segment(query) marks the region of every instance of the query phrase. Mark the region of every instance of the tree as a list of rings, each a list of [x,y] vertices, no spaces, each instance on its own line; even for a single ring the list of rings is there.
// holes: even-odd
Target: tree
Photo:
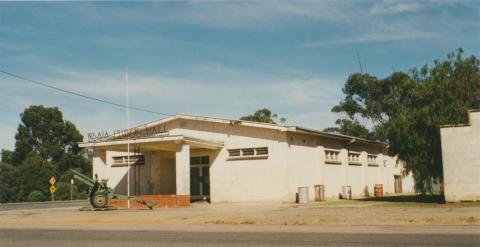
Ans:
[[[75,154],[68,152],[62,154],[59,160],[52,163],[56,169],[57,174],[63,174],[72,168],[81,168],[81,172],[85,173],[86,174],[90,174],[91,169],[89,161],[84,157],[83,153],[79,154]]]
[[[21,122],[17,129],[15,148],[13,155],[13,164],[21,164],[29,154],[36,154],[43,158],[44,161],[56,161],[60,160],[65,152],[69,152],[76,155],[80,150],[77,143],[82,141],[83,137],[72,122],[64,121],[61,111],[56,107],[50,108],[41,106],[31,106],[25,110],[21,115]]]
[[[2,149],[1,152],[1,161],[8,164],[13,164],[13,160],[14,154],[12,151],[4,149]]]
[[[16,199],[16,195],[18,191],[16,178],[18,177],[18,172],[16,167],[6,163],[0,162],[0,202],[3,203],[13,201],[17,200]]]
[[[373,138],[374,132],[370,132],[367,128],[360,124],[358,120],[354,119],[353,120],[349,119],[337,119],[336,122],[337,127],[333,127],[325,128],[324,131],[334,133],[348,135],[362,138],[369,139]]]
[[[79,183],[75,182],[73,186],[73,198],[76,199],[84,199],[88,198],[88,196],[89,186],[83,183]],[[73,179],[74,175],[70,170],[68,170],[60,176],[58,180],[64,182],[59,182],[59,184],[62,183],[68,184],[68,190],[70,187],[70,181]],[[58,197],[59,192],[58,191],[62,192],[59,187],[57,188],[56,197],[59,199],[64,197],[62,196],[63,197]],[[81,168],[76,168],[73,170],[77,170],[78,172],[82,172]],[[86,175],[90,175],[92,174],[88,174]]]
[[[253,114],[241,117],[240,120],[251,121],[255,122],[270,123],[275,124],[277,123],[273,120],[279,117],[278,116],[277,114],[272,114],[272,113],[269,109],[265,108],[257,110],[254,114]],[[281,117],[279,120],[282,124],[286,122],[286,118]]]
[[[53,167],[50,163],[44,161],[41,156],[37,155],[31,155],[24,160],[24,161],[18,168],[18,174],[19,174],[17,182],[19,186],[19,191],[17,195],[17,200],[25,200],[30,193],[34,191],[41,191],[44,195],[48,195],[50,186],[49,181],[50,177],[55,175]]]
[[[423,66],[419,69],[415,68],[408,73],[396,72],[384,79],[379,79],[368,74],[354,73],[348,79],[343,89],[346,98],[332,109],[333,112],[343,112],[347,114],[348,120],[353,121],[360,119],[372,121],[373,134],[366,136],[371,139],[388,141],[390,145],[389,152],[393,155],[398,155],[400,159],[406,161],[406,172],[413,172],[416,183],[416,188],[423,193],[431,190],[432,181],[442,179],[443,172],[439,129],[439,125],[467,123],[468,119],[467,109],[480,108],[480,61],[474,56],[463,58],[463,50],[459,49],[456,53],[450,53],[445,61],[434,61],[433,67]],[[347,132],[348,128],[340,130]]]
[[[70,200],[70,196],[71,184],[69,183],[64,182],[60,182],[56,184],[55,200]],[[73,185],[72,195],[73,199],[79,199],[79,194],[76,187],[74,186]]]
[[[90,162],[86,157],[88,153],[80,149],[77,143],[83,140],[83,137],[72,122],[64,120],[61,111],[57,108],[45,107],[41,106],[31,106],[25,110],[21,115],[21,122],[18,127],[15,137],[15,151],[2,150],[2,161],[7,162],[14,166],[17,172],[17,176],[12,176],[15,180],[15,186],[11,186],[16,192],[8,192],[9,196],[1,197],[9,199],[7,201],[17,201],[28,200],[32,192],[36,199],[43,198],[39,193],[33,191],[38,191],[45,196],[49,194],[49,185],[48,181],[51,176],[55,176],[58,182],[70,183],[70,180],[62,181],[69,169],[73,168],[85,173],[90,173]],[[6,175],[13,169],[3,165],[0,176],[4,176],[3,170],[7,170]],[[0,181],[0,190],[11,183],[9,182],[4,182],[2,178]],[[78,188],[82,195],[88,188],[82,186]]]

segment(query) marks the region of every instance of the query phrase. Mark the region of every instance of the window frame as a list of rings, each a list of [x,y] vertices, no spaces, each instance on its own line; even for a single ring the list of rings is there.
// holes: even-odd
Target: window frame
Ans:
[[[361,153],[359,152],[349,151],[348,154],[348,164],[354,166],[362,166],[362,163],[360,159]],[[352,157],[354,156],[357,158],[352,160],[351,157]]]
[[[367,154],[367,162],[369,167],[379,167],[379,164],[377,160],[378,156],[379,155],[371,154]],[[371,161],[371,157],[373,157],[373,162]]]
[[[245,160],[264,159],[268,159],[269,155],[269,151],[267,146],[263,146],[261,147],[257,147],[237,148],[227,149],[227,161],[236,160]],[[239,151],[239,155],[236,155],[232,156],[232,153]],[[260,155],[258,150],[262,150],[262,152],[260,152]]]
[[[144,165],[145,163],[145,155],[143,154],[137,155],[139,154],[135,155],[128,155],[112,156],[112,160],[111,167],[120,167],[131,166]],[[121,159],[121,162],[118,162],[119,159]],[[131,160],[127,160],[128,157]]]
[[[334,149],[325,149],[324,152],[324,160],[325,164],[339,165],[343,164],[342,163],[339,156],[340,156],[340,150]],[[335,154],[335,159],[330,159],[327,157],[333,157],[327,153],[330,153]]]

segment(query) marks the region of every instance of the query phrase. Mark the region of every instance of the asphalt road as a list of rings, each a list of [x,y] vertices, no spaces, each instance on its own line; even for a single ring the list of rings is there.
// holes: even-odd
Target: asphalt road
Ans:
[[[480,246],[480,235],[466,234],[393,234],[377,233],[373,234],[357,233],[293,233],[283,232],[279,233],[271,232],[197,232],[175,231],[116,231],[82,230],[51,230],[29,229],[0,229],[0,246],[32,246],[39,247],[48,246],[77,247],[75,246],[102,247],[145,246],[193,246],[197,247],[210,246],[260,246],[264,247],[277,246]]]
[[[12,203],[0,204],[0,211],[13,210],[17,210],[38,209],[52,208],[73,207],[77,207],[88,206],[89,204],[88,200],[75,200],[71,201],[56,201],[36,202],[32,202]]]

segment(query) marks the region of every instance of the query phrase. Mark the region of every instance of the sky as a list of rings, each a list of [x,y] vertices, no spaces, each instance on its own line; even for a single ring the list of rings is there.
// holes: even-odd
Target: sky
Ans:
[[[125,72],[128,68],[130,105],[167,114],[179,113],[236,119],[265,107],[287,119],[287,124],[319,129],[333,126],[339,116],[329,110],[342,99],[342,88],[350,73],[360,72],[359,59],[364,72],[383,78],[395,71],[404,71],[445,58],[448,53],[462,47],[466,55],[480,55],[480,1],[402,1],[388,0],[384,1],[243,1],[125,2],[0,2],[0,69],[82,94],[124,104],[126,91]],[[30,105],[57,106],[63,113],[64,119],[72,121],[85,137],[90,132],[110,132],[127,127],[125,109],[87,100],[0,74],[0,149],[13,149],[21,112]],[[162,115],[143,112],[130,111],[131,126],[160,119]]]

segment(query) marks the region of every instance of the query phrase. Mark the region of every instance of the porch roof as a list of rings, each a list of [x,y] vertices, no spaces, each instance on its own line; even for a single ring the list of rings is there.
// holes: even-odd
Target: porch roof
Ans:
[[[164,135],[166,136],[147,137],[131,139],[120,139],[107,141],[87,142],[79,143],[79,146],[85,148],[101,149],[115,151],[127,151],[127,144],[130,143],[130,148],[133,152],[134,147],[140,148],[141,152],[150,151],[176,151],[176,144],[185,143],[190,145],[191,149],[209,149],[214,150],[222,148],[224,144],[220,142],[216,142],[212,141],[189,137],[182,135]]]

